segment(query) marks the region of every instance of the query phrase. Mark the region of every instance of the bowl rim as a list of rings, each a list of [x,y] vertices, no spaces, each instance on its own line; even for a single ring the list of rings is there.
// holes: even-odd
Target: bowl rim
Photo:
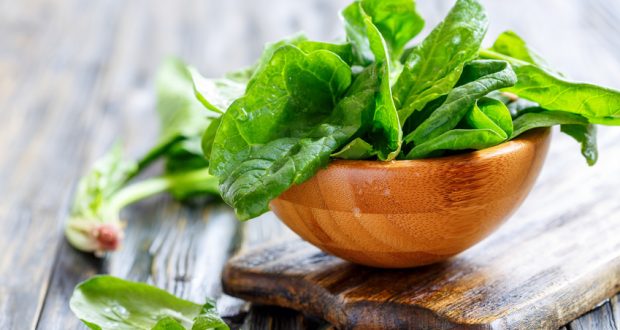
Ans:
[[[393,160],[389,161],[371,160],[356,160],[334,159],[328,164],[328,168],[335,167],[367,167],[380,168],[420,166],[449,162],[466,162],[490,160],[509,153],[517,152],[527,145],[536,144],[538,141],[548,139],[551,135],[551,127],[543,127],[529,130],[525,132],[513,139],[488,148],[466,152],[454,155],[426,158],[411,160]]]

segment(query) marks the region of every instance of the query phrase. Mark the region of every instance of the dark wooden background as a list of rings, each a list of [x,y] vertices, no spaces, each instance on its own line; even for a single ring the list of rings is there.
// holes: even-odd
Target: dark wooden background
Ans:
[[[235,325],[253,329],[277,328],[281,329],[329,327],[318,320],[306,319],[294,311],[258,306],[250,307],[242,301],[222,294],[219,273],[230,255],[264,241],[293,235],[270,214],[243,224],[237,222],[225,206],[216,204],[181,206],[166,197],[153,198],[127,210],[122,216],[129,222],[124,249],[103,260],[73,251],[62,238],[62,228],[77,178],[120,137],[129,156],[136,156],[148,149],[157,133],[153,88],[154,72],[166,55],[179,55],[211,77],[253,62],[264,44],[303,29],[312,38],[328,40],[343,35],[337,13],[349,0],[62,0],[0,0],[0,329],[73,329],[82,327],[68,309],[68,299],[76,283],[96,273],[104,272],[131,279],[152,283],[184,297],[200,302],[207,296],[217,298],[220,311]],[[620,0],[486,0],[491,19],[490,39],[506,28],[519,32],[555,66],[571,77],[620,88]],[[620,135],[608,129],[601,132],[603,167],[588,169],[573,142],[557,134],[547,164],[537,189],[539,196],[547,189],[544,183],[561,184],[563,177],[581,180],[585,188],[592,177],[604,175],[617,179],[620,155],[606,152],[605,145],[616,144]],[[616,329],[620,321],[618,297],[601,303],[600,307],[568,325],[572,329]],[[453,3],[448,0],[418,0],[421,12],[428,18],[427,27],[432,27]],[[587,189],[576,189],[568,200],[558,200],[543,211],[559,218],[570,215],[567,203],[592,192]],[[531,214],[541,206],[530,199],[511,221],[518,221],[520,214]],[[601,203],[620,203],[614,190]],[[561,154],[562,163],[553,162]],[[572,203],[570,212],[580,205]]]

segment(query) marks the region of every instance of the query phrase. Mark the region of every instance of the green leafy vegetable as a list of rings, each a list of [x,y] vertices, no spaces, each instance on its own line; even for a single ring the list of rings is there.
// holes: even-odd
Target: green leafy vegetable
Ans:
[[[484,97],[477,101],[475,106],[468,112],[465,118],[470,127],[482,129],[489,129],[501,135],[506,139],[512,135],[513,131],[513,123],[510,112],[504,103],[495,99]]]
[[[535,66],[534,68],[524,69],[518,69],[516,74],[528,75],[534,72],[544,78],[539,80],[552,81],[557,78],[556,82],[561,81],[562,74],[552,71],[541,57],[528,47],[524,40],[513,32],[509,31],[501,34],[496,41],[491,50],[495,52],[530,64]],[[557,121],[547,119],[548,126],[561,124],[561,131],[571,136],[582,144],[582,153],[590,166],[594,165],[598,157],[598,153],[596,143],[596,128],[593,124],[588,124],[585,119],[581,120],[582,124],[562,124],[562,121],[568,120],[567,116],[560,114]],[[554,86],[531,85],[535,88],[548,88],[557,90],[561,88],[566,88],[572,91],[580,90],[583,86],[579,87],[578,84],[567,83],[563,80],[563,84],[559,84]],[[589,118],[589,122],[613,124],[614,116],[601,117],[596,116]],[[580,99],[580,97],[596,97],[594,96],[589,96],[587,91],[584,90],[582,95],[572,95],[576,104],[582,106],[588,106],[588,100]],[[531,96],[534,94],[520,93],[520,95],[531,99],[537,102],[541,101],[541,97]],[[551,107],[550,103],[545,100],[542,104],[550,110],[559,110],[560,104]],[[602,92],[593,90],[599,88],[598,86],[585,86],[591,92],[598,93]],[[578,108],[570,112],[580,113],[587,116],[589,113],[581,112]],[[612,94],[618,93],[611,90]],[[573,106],[567,109],[575,109]],[[516,84],[519,85],[523,84],[523,82]],[[518,63],[516,66],[520,67]]]
[[[536,128],[553,126],[558,125],[570,125],[574,124],[579,125],[588,125],[588,120],[580,115],[559,111],[546,111],[540,108],[536,108],[525,113],[514,120],[514,131],[511,138],[515,138],[526,131]]]
[[[237,100],[224,115],[215,138],[211,154],[211,171],[220,178],[220,189],[224,200],[234,207],[238,217],[243,220],[257,216],[268,210],[268,203],[294,183],[300,183],[308,179],[322,166],[326,165],[330,155],[362,128],[363,117],[368,117],[377,88],[377,71],[370,68],[361,73],[351,87],[351,69],[336,54],[323,50],[306,53],[293,46],[287,45],[275,52],[270,62],[251,82],[244,97]]]
[[[81,180],[75,198],[74,207],[65,227],[65,234],[71,245],[80,250],[101,255],[107,251],[112,251],[118,248],[123,237],[120,212],[125,206],[160,193],[169,191],[179,198],[184,198],[199,194],[218,195],[217,178],[209,174],[207,168],[152,178],[128,185],[124,181],[112,182],[108,180],[115,177],[122,178],[122,169],[124,164],[115,151],[96,164],[91,172]]]
[[[348,40],[353,44],[359,63],[366,65],[375,61],[375,52],[371,50],[367,28],[368,25],[367,18],[371,20],[371,24],[376,27],[377,31],[385,41],[389,51],[389,58],[398,59],[401,55],[406,44],[418,34],[424,26],[424,20],[417,14],[414,0],[361,0],[354,2],[343,10],[341,14],[345,23],[345,28]]]
[[[448,15],[431,33],[424,41],[413,49],[406,60],[404,68],[393,89],[394,98],[399,112],[400,122],[404,123],[414,111],[423,109],[427,103],[443,95],[448,94],[458,81],[465,63],[476,57],[488,26],[487,18],[483,8],[477,0],[458,0]]]
[[[464,69],[459,82],[459,86],[453,89],[448,95],[444,103],[432,113],[428,119],[426,120],[404,139],[407,142],[412,142],[418,145],[435,138],[457,126],[466,113],[472,108],[477,100],[492,91],[514,85],[516,78],[511,68],[506,62],[502,61],[477,60],[469,63]]]
[[[122,206],[165,190],[181,200],[197,194],[212,194],[219,190],[223,199],[234,208],[239,219],[246,220],[267,211],[270,201],[292,186],[310,178],[332,158],[377,160],[416,159],[490,147],[514,138],[531,129],[557,125],[581,144],[583,154],[591,165],[598,159],[595,124],[620,125],[620,92],[590,84],[572,82],[553,69],[514,32],[503,32],[489,50],[480,50],[488,25],[486,13],[479,0],[458,0],[445,18],[420,44],[404,49],[425,25],[413,0],[356,0],[342,11],[347,42],[337,43],[310,40],[301,33],[268,45],[254,65],[216,79],[205,78],[179,61],[170,60],[158,78],[158,108],[162,122],[162,137],[140,161],[124,161],[117,153],[98,165],[83,181],[78,190],[72,220],[95,219],[99,223],[113,223],[109,232],[120,231],[118,213]],[[87,221],[70,221],[69,240],[89,249],[105,250],[90,233],[95,232]],[[162,177],[130,184],[130,180],[158,158],[166,161]],[[170,322],[162,319],[162,327]]]
[[[142,283],[126,281],[115,277],[99,275],[91,278],[79,284],[75,289],[71,298],[70,305],[72,312],[89,327],[94,330],[102,330],[113,329],[117,330],[128,329],[190,329],[195,330],[218,329],[228,329],[228,325],[218,316],[213,303],[208,302],[202,306],[179,298],[159,288]]]
[[[192,138],[197,136],[201,136],[209,121],[207,114],[201,104],[197,101],[193,91],[193,85],[192,76],[186,65],[178,59],[171,58],[165,61],[158,72],[156,85],[157,95],[157,111],[161,122],[160,144],[165,144],[176,139],[180,136],[187,138]]]
[[[191,73],[180,60],[168,59],[162,66],[157,76],[157,109],[162,127],[159,140],[142,158],[136,161],[123,159],[121,148],[117,146],[93,166],[92,170],[81,179],[76,192],[70,217],[65,226],[65,234],[71,245],[80,250],[102,255],[105,251],[113,251],[119,247],[123,236],[120,212],[127,205],[163,192],[168,192],[178,199],[184,199],[197,195],[218,195],[217,179],[208,173],[208,163],[203,154],[201,143],[202,133],[210,122],[207,113],[194,94]],[[161,176],[130,183],[133,178],[154,162],[163,158],[166,162],[165,171]]]
[[[377,152],[372,145],[365,141],[361,138],[356,138],[344,147],[339,151],[331,155],[331,157],[336,158],[354,160],[358,160],[371,158],[377,156]]]
[[[439,136],[425,142],[415,147],[406,155],[406,159],[417,159],[427,157],[437,151],[442,150],[455,150],[482,149],[496,145],[504,141],[505,137],[490,129],[455,129],[446,132]]]
[[[481,98],[476,103],[466,114],[464,117],[465,122],[469,129],[456,129],[448,131],[416,146],[407,154],[406,159],[417,159],[435,155],[444,150],[457,150],[480,149],[491,147],[501,143],[507,140],[513,130],[512,121],[508,108],[499,100],[488,98]]]
[[[547,66],[546,61],[526,44],[526,42],[513,31],[506,31],[499,35],[491,49],[492,51],[509,56],[516,59],[544,67]]]
[[[518,82],[513,87],[505,90],[535,102],[545,109],[553,111],[564,111],[582,115],[588,118],[599,119],[615,119],[620,118],[620,92],[607,88],[585,83],[572,82],[557,76],[534,64],[529,63],[489,50],[480,52],[482,57],[508,61],[513,68],[518,78]]]
[[[373,8],[377,8],[373,1],[355,3],[344,11],[350,13],[355,10],[359,11],[354,17],[360,17],[364,25],[364,36],[376,61],[373,65],[377,66],[380,73],[379,81],[380,85],[380,89],[377,93],[371,131],[368,132],[377,156],[382,160],[392,160],[399,154],[402,142],[402,130],[392,96],[390,81],[390,70],[392,63],[386,42],[378,28],[373,23],[373,18],[365,13],[363,6],[364,3],[373,3]]]
[[[205,79],[195,68],[190,68],[189,70],[196,98],[209,110],[219,113],[225,112],[232,102],[243,95],[249,78],[247,80],[223,78],[219,79]]]
[[[596,163],[598,159],[597,138],[597,127],[594,125],[590,125],[566,124],[561,126],[561,131],[566,134],[572,137],[581,144],[581,151],[582,155],[586,158],[588,165],[592,166]]]

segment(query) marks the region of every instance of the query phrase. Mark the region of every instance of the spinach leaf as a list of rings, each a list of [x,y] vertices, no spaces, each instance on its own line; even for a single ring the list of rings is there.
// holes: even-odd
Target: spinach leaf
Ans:
[[[582,145],[581,152],[590,166],[594,165],[598,159],[598,155],[596,139],[596,126],[589,123],[587,118],[576,114],[559,111],[548,111],[541,108],[534,108],[528,110],[514,120],[514,131],[511,137],[512,140],[526,131],[536,128],[543,127],[549,127],[557,125],[561,125],[561,131],[577,140]]]
[[[415,159],[427,157],[443,150],[456,150],[479,149],[487,148],[504,142],[512,134],[513,128],[512,119],[509,111],[505,104],[498,100],[484,97],[477,101],[475,105],[468,111],[464,118],[465,124],[471,129],[456,129],[448,131],[434,138],[415,146],[406,156],[407,159]]]
[[[477,101],[475,106],[468,112],[465,118],[470,127],[475,128],[492,130],[502,136],[506,139],[512,135],[513,129],[513,124],[510,112],[504,103],[496,99],[484,97]]]
[[[196,98],[208,109],[217,113],[221,113],[225,112],[232,102],[244,94],[247,81],[239,80],[235,80],[227,78],[213,79],[208,79],[204,77],[194,68],[189,68],[193,87]]]
[[[166,317],[161,319],[160,319],[151,330],[187,330],[183,325],[173,318],[171,317]]]
[[[220,180],[220,189],[224,200],[234,207],[239,219],[244,220],[260,215],[268,210],[268,203],[295,183],[300,183],[312,177],[320,167],[326,165],[331,154],[354,136],[371,118],[379,79],[376,67],[372,66],[360,73],[351,86],[351,69],[340,57],[330,51],[322,50],[306,53],[293,46],[288,45],[277,50],[263,71],[257,73],[248,87],[245,96],[235,101],[224,115],[214,140],[211,155],[210,169]]]
[[[262,72],[269,63],[275,52],[282,47],[288,45],[297,45],[302,42],[308,40],[306,36],[302,33],[296,34],[276,42],[268,43],[265,46],[263,51],[261,55],[257,61],[252,67],[253,71],[251,78],[254,78],[258,73]]]
[[[514,125],[514,131],[511,137],[513,139],[525,132],[532,129],[542,127],[549,127],[557,125],[589,125],[588,119],[582,116],[571,113],[559,111],[547,111],[540,108],[535,109],[532,109],[516,118],[513,123]]]
[[[121,236],[122,226],[117,212],[111,208],[109,202],[113,197],[139,170],[137,162],[123,159],[122,149],[120,145],[116,146],[94,164],[90,172],[80,179],[74,198],[70,217],[65,225],[65,235],[70,244],[81,251],[95,252],[99,254],[104,251],[116,249],[120,239],[114,239]],[[99,233],[106,232],[105,239]]]
[[[510,57],[536,65],[548,72],[552,73],[557,76],[562,76],[564,75],[550,69],[545,61],[538,54],[528,47],[524,40],[515,33],[508,30],[500,35],[494,44],[491,50]],[[561,132],[569,135],[582,144],[582,153],[590,166],[594,165],[597,161],[598,155],[596,140],[596,127],[591,124],[586,124],[584,119],[582,124],[561,124]],[[599,121],[603,123],[607,120],[598,118],[590,121]],[[611,121],[606,124],[613,124]],[[618,126],[620,123],[616,123]]]
[[[585,83],[572,82],[558,76],[536,65],[523,61],[489,50],[480,52],[481,57],[508,61],[513,68],[518,78],[516,85],[505,90],[537,103],[545,109],[555,111],[564,111],[582,115],[590,119],[615,119],[620,118],[620,92],[607,88]]]
[[[206,158],[206,159],[210,159],[211,153],[212,148],[214,139],[221,122],[221,116],[212,121],[205,131],[202,138],[201,145],[202,151]]]
[[[446,18],[433,30],[429,36],[412,50],[407,59],[403,71],[393,87],[393,92],[401,124],[415,111],[423,109],[427,103],[449,92],[457,82],[466,63],[476,57],[488,26],[487,17],[481,4],[476,0],[458,0]]]
[[[303,41],[293,44],[301,50],[307,53],[319,50],[325,50],[330,51],[336,54],[345,62],[350,65],[353,63],[354,59],[353,49],[351,44],[349,43],[338,44],[322,42],[312,41]]]
[[[341,15],[344,21],[348,40],[353,44],[358,63],[363,65],[367,65],[373,62],[376,55],[372,53],[367,32],[367,25],[365,16],[369,16],[372,24],[376,27],[388,46],[390,57],[397,60],[401,55],[406,44],[418,34],[419,34],[424,26],[424,21],[417,12],[414,0],[361,0],[354,2],[342,11]]]
[[[255,77],[258,73],[262,72],[269,63],[275,52],[284,46],[294,46],[307,53],[308,53],[318,50],[328,50],[340,56],[342,60],[349,64],[353,63],[353,50],[352,45],[347,43],[343,44],[334,44],[309,40],[302,32],[273,43],[267,43],[260,57],[254,65],[250,69],[252,73],[250,80]]]
[[[227,329],[229,328],[218,315],[213,304],[209,302],[202,306],[179,298],[159,288],[142,283],[126,281],[112,276],[100,275],[91,278],[79,284],[75,289],[70,301],[70,307],[74,314],[90,328],[95,330],[118,329]]]
[[[357,160],[368,159],[373,157],[377,155],[377,151],[373,147],[373,146],[361,138],[356,138],[337,152],[331,155],[331,157],[336,158],[352,160]]]
[[[390,81],[390,64],[391,62],[386,43],[380,32],[373,23],[371,17],[366,15],[360,3],[359,9],[363,17],[371,50],[374,55],[376,63],[372,65],[378,66],[380,88],[375,103],[375,109],[372,124],[372,129],[370,133],[374,148],[380,160],[393,160],[400,152],[402,141],[402,130],[392,96]]]
[[[529,48],[525,41],[513,31],[506,31],[501,34],[498,37],[490,50],[502,54],[530,63],[543,67],[547,67],[546,61],[533,50]]]
[[[195,78],[197,84],[204,84],[209,81],[213,83],[213,89],[200,95],[207,104],[222,106],[225,99],[234,97],[232,89],[239,89],[236,93],[242,92],[241,83],[229,82],[240,86],[234,88],[216,84],[211,80],[204,79],[196,71],[192,72],[185,63],[177,59],[172,58],[165,61],[158,73],[156,85],[157,93],[157,111],[159,115],[161,131],[159,141],[140,162],[141,169],[160,157],[164,157],[166,161],[166,173],[177,173],[187,170],[192,170],[206,167],[208,163],[204,156],[200,147],[201,137],[211,120],[194,93]],[[216,81],[228,81],[227,79],[220,79]],[[210,101],[206,101],[205,97],[210,97]]]
[[[490,129],[455,129],[446,132],[419,145],[417,145],[406,155],[406,159],[418,159],[427,157],[433,153],[440,150],[457,150],[482,149],[494,146],[505,141],[505,135],[501,135],[497,132]]]
[[[171,58],[166,60],[158,72],[156,81],[157,101],[157,111],[159,115],[161,127],[160,142],[163,144],[180,136],[188,138],[200,136],[209,123],[208,117],[205,113],[201,104],[196,98],[193,91],[194,90],[192,76],[186,64],[177,59]]]
[[[503,61],[476,60],[467,64],[464,69],[461,76],[457,87],[450,91],[444,103],[438,108],[421,124],[411,133],[405,139],[406,142],[413,142],[418,145],[433,139],[454,128],[474,105],[477,100],[492,91],[508,87],[514,85],[516,78],[514,73],[508,63]]]
[[[566,134],[572,137],[581,144],[581,154],[585,157],[587,162],[589,166],[594,166],[598,159],[597,136],[597,127],[591,124],[587,125],[566,124],[561,126],[561,131]]]
[[[200,102],[194,97],[191,75],[185,64],[176,59],[167,59],[157,74],[157,109],[160,119],[161,132],[159,140],[142,158],[136,161],[123,159],[120,146],[114,148],[93,166],[92,170],[81,179],[74,200],[71,215],[65,225],[65,235],[72,246],[82,251],[93,252],[99,255],[116,249],[123,237],[123,232],[119,214],[122,208],[137,201],[162,192],[170,192],[175,198],[182,199],[198,194],[218,194],[216,179],[206,171],[208,163],[200,147],[200,138],[209,121]],[[155,161],[162,158],[166,160],[165,175],[130,184],[131,180]]]

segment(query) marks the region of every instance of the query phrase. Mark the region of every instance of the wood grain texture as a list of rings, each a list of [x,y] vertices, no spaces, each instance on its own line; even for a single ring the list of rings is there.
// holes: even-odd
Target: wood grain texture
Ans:
[[[613,316],[612,307],[609,301],[607,301],[592,311],[588,312],[587,314],[580,318],[572,322],[568,325],[568,329],[573,330],[587,330],[591,329],[604,330],[617,330],[617,326]]]
[[[491,239],[474,249],[443,263],[407,270],[383,270],[359,266],[328,255],[300,239],[263,246],[250,253],[233,258],[224,270],[224,288],[227,293],[255,302],[293,308],[324,319],[340,328],[347,329],[442,329],[462,328],[483,329],[550,329],[557,328],[593,308],[599,301],[620,291],[620,262],[618,241],[608,244],[605,254],[583,258],[584,252],[560,253],[572,249],[558,239],[550,240],[548,235],[562,235],[554,231],[540,234],[545,238],[522,243],[517,236],[500,242]],[[613,325],[610,307],[603,315],[589,315],[570,326]],[[544,252],[539,248],[551,242],[555,245]],[[505,252],[506,246],[518,247],[513,253]],[[598,264],[596,268],[587,268],[590,263]],[[498,255],[490,250],[504,251]]]
[[[123,252],[102,261],[75,252],[63,244],[61,229],[76,179],[120,137],[130,157],[136,157],[150,146],[157,132],[157,121],[154,112],[153,80],[158,63],[167,55],[178,55],[200,68],[207,76],[219,76],[225,72],[251,63],[261,51],[263,44],[304,29],[310,37],[326,40],[340,36],[342,31],[336,14],[349,0],[185,0],[172,2],[159,0],[54,1],[50,0],[0,0],[0,197],[0,329],[72,329],[78,324],[66,303],[76,283],[93,273],[106,272],[134,279],[144,279],[198,301],[204,293],[218,295],[219,261],[239,247],[246,250],[261,241],[291,235],[271,214],[243,225],[237,230],[235,221],[202,220],[203,212],[211,213],[209,205],[195,205],[188,211],[166,198],[147,201],[126,211],[123,217],[129,221],[128,235]],[[619,88],[620,64],[620,5],[614,0],[558,0],[536,1],[484,0],[492,21],[488,42],[502,30],[509,28],[517,31],[553,65],[571,77]],[[539,185],[563,192],[562,204],[569,206],[557,211],[558,201],[539,194],[540,201],[529,200],[519,214],[530,216],[537,212],[559,224],[574,216],[588,220],[583,208],[594,207],[598,218],[610,210],[599,206],[614,202],[614,174],[585,167],[573,141],[557,135]],[[427,20],[426,32],[445,14],[453,1],[418,0],[418,6]],[[252,323],[266,329],[278,329],[283,323],[276,321],[282,310],[251,309]],[[248,305],[242,301],[222,294],[217,306],[242,324]],[[613,158],[617,135],[602,131],[602,160]],[[225,246],[233,246],[230,251],[204,252],[206,248],[217,250]],[[611,185],[601,184],[601,177],[611,176]],[[289,311],[282,316],[288,320],[296,320]],[[178,228],[183,232],[177,236],[167,232]],[[156,239],[172,242],[155,246]]]
[[[285,224],[304,239],[325,251],[355,263],[384,268],[404,268],[430,264],[445,260],[474,245],[498,228],[521,204],[533,186],[546,157],[550,140],[550,129],[540,129],[524,134],[516,139],[488,149],[453,156],[431,159],[383,163],[371,161],[335,161],[306,182],[292,187],[271,203],[271,208]]]

